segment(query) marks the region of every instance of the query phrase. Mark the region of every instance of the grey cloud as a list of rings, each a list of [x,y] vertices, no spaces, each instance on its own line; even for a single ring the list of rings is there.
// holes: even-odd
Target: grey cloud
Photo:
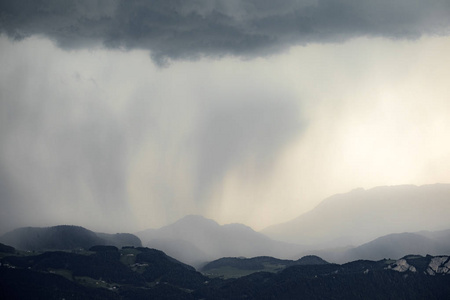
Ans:
[[[197,167],[198,193],[206,192],[224,177],[227,171],[247,161],[253,161],[258,172],[268,172],[279,152],[284,146],[302,131],[304,125],[300,120],[298,108],[294,102],[277,99],[265,99],[259,95],[259,99],[249,100],[237,103],[226,103],[214,106],[206,110],[197,135]],[[205,195],[199,195],[199,200]]]
[[[1,30],[12,38],[19,39],[35,34],[48,36],[64,48],[88,47],[98,45],[114,48],[135,49],[148,49],[156,62],[161,64],[172,59],[190,59],[205,56],[219,57],[226,55],[235,55],[245,57],[261,56],[275,53],[290,46],[318,42],[334,42],[360,36],[382,36],[390,38],[417,38],[424,34],[448,34],[450,27],[450,3],[444,0],[422,1],[412,1],[402,0],[396,1],[384,0],[378,1],[322,0],[297,1],[293,0],[271,1],[246,0],[242,1],[219,0],[215,1],[195,0],[158,0],[150,1],[138,0],[120,1],[99,0],[45,1],[10,0],[0,2],[1,20]]]
[[[33,93],[23,92],[26,88],[26,82],[22,88],[7,88],[8,82],[14,82],[14,76],[4,83],[0,103],[1,120],[0,137],[0,182],[0,204],[7,215],[2,217],[0,228],[11,226],[18,226],[17,222],[46,225],[46,222],[55,222],[60,215],[70,222],[82,221],[96,223],[100,227],[105,219],[114,219],[118,223],[130,216],[126,200],[126,179],[128,147],[126,131],[123,127],[100,101],[85,101],[78,95],[71,95],[33,89]]]
[[[21,210],[18,204],[18,198],[14,189],[10,178],[10,174],[6,171],[6,167],[0,160],[0,203],[2,208],[0,211],[0,235],[6,231],[11,230],[18,226],[17,220],[17,216]]]

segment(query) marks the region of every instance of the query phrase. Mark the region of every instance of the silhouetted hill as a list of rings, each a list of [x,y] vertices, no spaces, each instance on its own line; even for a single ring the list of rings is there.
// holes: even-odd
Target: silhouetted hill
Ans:
[[[155,249],[127,247],[120,250],[113,246],[95,246],[90,248],[90,252],[81,253],[61,252],[47,252],[34,256],[9,256],[0,260],[0,278],[7,278],[0,285],[0,298],[12,295],[18,295],[20,299],[59,299],[64,296],[69,299],[137,299],[141,296],[145,298],[158,299],[164,299],[166,294],[176,296],[175,299],[182,299],[189,296],[187,289],[195,289],[200,287],[207,279],[193,268],[178,261]],[[91,292],[88,288],[93,286],[99,288]],[[39,280],[34,280],[38,274],[43,274]],[[114,292],[110,295],[105,288]],[[66,296],[72,292],[74,296]]]
[[[5,299],[47,299],[51,300],[70,299],[81,299],[98,300],[121,299],[119,295],[109,290],[89,287],[78,284],[62,276],[50,273],[46,273],[24,269],[0,268],[0,298]]]
[[[278,272],[290,266],[297,265],[321,265],[329,263],[319,257],[310,255],[301,258],[295,261],[293,260],[284,260],[266,256],[250,258],[241,258],[232,257],[222,258],[208,263],[200,269],[204,273],[210,276],[215,276],[227,278],[235,278],[240,277],[254,273],[263,271],[266,272]]]
[[[296,261],[295,264],[296,265],[317,265],[328,264],[328,262],[317,256],[313,255],[306,255],[308,256],[304,256]]]
[[[118,233],[114,234],[100,233],[96,233],[96,235],[100,238],[104,240],[106,245],[112,245],[117,247],[130,246],[138,247],[142,246],[141,240],[136,236],[132,234],[128,233]]]
[[[89,251],[70,252],[66,251],[48,252],[38,255],[29,255],[15,254],[0,259],[0,299],[196,299],[446,299],[450,293],[450,256],[424,256],[410,255],[398,260],[384,260],[376,261],[360,260],[341,265],[335,264],[297,264],[310,261],[323,262],[320,258],[312,257],[301,259],[277,273],[258,272],[236,279],[227,280],[208,278],[197,272],[191,267],[180,262],[158,250],[139,247],[125,247],[119,250],[116,246],[93,246]],[[260,263],[282,263],[286,261],[265,257],[243,260],[244,264],[258,265]]]
[[[243,256],[250,257],[270,255],[285,258],[291,258],[296,256],[303,248],[298,245],[290,244],[273,240],[262,234],[255,231],[249,227],[241,224],[236,224],[220,225],[214,221],[200,216],[191,215],[185,217],[170,225],[157,229],[151,229],[135,234],[140,237],[144,244],[149,247],[157,248],[172,255],[183,262],[199,267],[200,263],[223,257],[230,257]],[[189,255],[181,255],[179,246],[184,244],[193,250]]]
[[[296,265],[287,268],[278,273],[259,272],[233,280],[226,281],[214,289],[205,287],[195,292],[195,296],[206,299],[447,299],[450,292],[450,271],[446,266],[450,266],[449,256],[441,257],[432,257],[410,256],[397,261],[357,261],[342,265],[333,264],[311,265]],[[440,270],[442,273],[434,273],[431,269]]]
[[[377,260],[385,258],[399,258],[409,253],[424,255],[430,254],[435,255],[450,254],[450,248],[446,248],[438,242],[431,239],[415,233],[401,233],[399,234],[392,234],[378,238],[370,242],[349,250],[346,253],[344,259],[351,261],[354,257],[358,257],[360,259],[364,259]]]
[[[146,280],[151,282],[157,280],[161,282],[169,283],[184,288],[195,289],[202,285],[206,279],[191,266],[182,263],[159,250],[146,248],[138,248],[141,252],[136,257],[136,263],[141,264],[147,264],[149,267],[142,272],[142,275]]]
[[[154,239],[147,245],[153,248],[162,250],[169,255],[183,262],[196,267],[203,265],[207,261],[213,260],[210,254],[207,254],[201,250],[195,245],[187,240],[178,239],[160,238],[162,239]]]
[[[0,240],[21,250],[39,250],[62,249],[68,249],[83,248],[87,249],[94,245],[106,243],[105,241],[97,236],[94,232],[88,230],[82,227],[61,225],[62,226],[57,226],[44,228],[28,227],[16,229],[3,235]]]
[[[6,257],[1,261],[4,263],[26,269],[29,268],[36,271],[47,272],[54,270],[66,270],[67,277],[73,280],[75,277],[88,277],[97,280],[102,280],[108,282],[113,282],[119,284],[131,284],[142,285],[145,281],[141,275],[133,271],[124,264],[120,262],[120,253],[117,251],[99,251],[90,255],[65,252],[48,252],[35,256],[20,256]]]
[[[11,254],[11,253],[15,253],[15,248],[8,245],[7,245],[0,243],[0,253]]]
[[[343,263],[359,259],[378,260],[388,258],[397,259],[411,253],[421,255],[450,255],[450,229],[443,231],[438,231],[434,232],[424,231],[413,233],[399,233],[386,235],[364,244],[356,247],[341,249],[327,249],[311,251],[320,255],[330,261],[338,263]]]
[[[320,248],[335,247],[351,245],[360,245],[381,236],[397,232],[413,232],[423,230],[441,230],[450,228],[450,219],[447,212],[450,211],[450,184],[433,184],[435,185],[414,186],[410,185],[398,186],[386,186],[374,188],[369,190],[357,189],[345,194],[335,195],[326,199],[312,210],[288,222],[268,227],[261,232],[272,238],[279,240],[306,245],[313,245]]]
[[[60,226],[47,227],[43,228],[35,227],[27,227],[16,229],[3,235],[0,239],[2,242],[13,246],[18,249],[25,250],[51,250],[78,249],[76,248],[88,249],[95,245],[104,245],[108,244],[120,247],[125,246],[141,246],[140,239],[131,234],[108,234],[102,233],[98,234],[79,226],[60,225]]]

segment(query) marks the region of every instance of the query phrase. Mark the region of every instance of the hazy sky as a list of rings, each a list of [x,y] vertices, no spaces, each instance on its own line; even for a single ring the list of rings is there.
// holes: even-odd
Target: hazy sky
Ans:
[[[196,0],[114,1],[103,0],[43,1],[10,0],[0,2],[0,233],[18,226],[40,226],[75,223],[100,232],[133,231],[166,225],[188,214],[200,214],[222,223],[241,222],[258,229],[291,219],[312,208],[327,196],[360,187],[369,188],[380,185],[450,183],[450,2],[445,0],[317,1]]]

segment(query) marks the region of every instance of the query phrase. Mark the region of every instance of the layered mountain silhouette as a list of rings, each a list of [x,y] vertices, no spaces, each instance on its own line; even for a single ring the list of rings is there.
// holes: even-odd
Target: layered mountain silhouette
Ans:
[[[408,254],[424,255],[450,255],[450,230],[438,231],[423,231],[412,233],[396,233],[380,237],[359,246],[309,250],[297,245],[274,241],[258,233],[243,225],[235,224],[222,226],[211,220],[198,216],[189,216],[167,227],[173,231],[171,238],[156,238],[147,243],[149,247],[165,251],[173,257],[185,263],[200,268],[210,261],[234,261],[245,264],[247,257],[252,257],[251,262],[270,256],[281,258],[278,263],[273,262],[266,262],[262,265],[272,265],[262,270],[267,271],[278,270],[299,261],[297,257],[312,258],[317,255],[332,263],[344,263],[360,259],[373,260],[379,260],[387,258],[397,259]],[[110,245],[118,247],[129,246],[142,246],[139,238],[131,234],[113,234],[95,233],[82,227],[61,225],[47,228],[20,228],[6,234],[0,238],[0,248],[9,249],[1,252],[14,253],[15,249],[6,245],[11,245],[20,250],[46,251],[53,250],[88,249],[95,245]],[[152,233],[153,237],[168,233],[157,230],[151,230],[143,233]],[[189,227],[192,222],[202,228]],[[200,242],[204,244],[202,248],[196,245]],[[212,228],[204,225],[208,223]],[[185,240],[186,236],[192,240]]]
[[[342,263],[359,259],[379,260],[385,258],[398,258],[408,254],[433,255],[450,255],[450,230],[430,231],[434,228],[450,228],[450,219],[446,216],[450,210],[450,184],[437,184],[418,187],[408,186],[380,187],[365,191],[361,189],[328,198],[313,210],[292,221],[268,228],[261,233],[241,224],[220,225],[215,221],[196,215],[187,216],[170,225],[157,229],[151,229],[140,232],[135,235],[126,233],[116,234],[96,233],[82,227],[63,225],[43,228],[27,227],[16,229],[0,237],[0,243],[13,246],[17,249],[41,251],[52,250],[88,249],[95,245],[112,245],[119,248],[125,246],[145,246],[161,250],[180,261],[198,268],[211,261],[226,257],[253,257],[270,256],[282,259],[295,260],[305,255],[318,255],[329,262]],[[277,240],[273,237],[284,238],[285,242]],[[297,241],[289,243],[285,240]],[[262,233],[270,234],[271,238]]]
[[[416,186],[410,185],[377,187],[369,190],[357,189],[345,194],[338,194],[326,199],[312,210],[288,222],[268,227],[261,232],[274,239],[305,245],[314,245],[320,248],[335,247],[351,245],[357,246],[370,241],[381,236],[397,232],[414,232],[424,230],[438,231],[450,228],[450,218],[447,217],[450,210],[450,184],[435,184],[433,185]]]
[[[249,227],[241,224],[236,224],[220,225],[214,221],[197,215],[189,215],[170,225],[157,229],[152,229],[136,233],[140,238],[145,246],[159,249],[176,258],[181,261],[197,267],[206,262],[223,257],[234,257],[243,256],[247,257],[264,256],[276,256],[282,258],[297,258],[297,256],[303,249],[301,246],[273,240],[262,234],[255,231]]]
[[[450,291],[450,221],[447,216],[450,206],[450,185],[438,184],[418,187],[414,186],[380,187],[365,191],[361,189],[328,198],[313,210],[290,222],[267,228],[264,233],[270,234],[272,238],[241,224],[220,225],[213,220],[191,215],[163,228],[146,230],[135,235],[126,233],[116,234],[96,233],[82,227],[63,225],[45,228],[27,227],[16,229],[0,237],[0,299],[55,299],[67,298],[90,299],[310,299],[447,299]],[[27,253],[20,250],[33,250],[37,253]],[[277,241],[273,237],[282,238],[286,241]],[[198,273],[190,264],[202,271]],[[66,250],[52,252],[48,250]]]
[[[450,256],[424,256],[410,255],[397,260],[384,260],[376,261],[360,260],[342,264],[329,264],[316,257],[308,257],[274,272],[257,272],[237,278],[225,279],[208,277],[158,250],[139,247],[124,247],[120,249],[113,246],[95,246],[84,252],[59,251],[42,253],[37,255],[9,254],[0,257],[0,298],[5,299],[246,299],[447,299],[450,292]],[[261,257],[252,259],[243,259],[239,267],[258,267],[258,263],[286,263],[275,258]]]
[[[219,225],[215,221],[194,215],[188,216],[170,225],[157,229],[150,229],[137,234],[146,246],[160,249],[183,262],[199,267],[205,262],[224,257],[240,257],[272,256],[286,259],[295,259],[308,254],[317,254],[332,262],[342,263],[357,259],[381,259],[387,257],[397,258],[412,253],[424,255],[429,254],[437,255],[450,253],[450,246],[444,242],[448,239],[447,231],[424,231],[450,228],[450,219],[446,216],[450,208],[450,184],[436,184],[417,187],[412,185],[379,187],[368,190],[357,189],[345,194],[336,195],[326,199],[313,210],[289,222],[269,227],[259,233],[242,224]],[[398,232],[405,233],[386,236]]]
[[[343,263],[359,259],[374,260],[379,260],[387,258],[391,258],[396,259],[404,256],[408,254],[424,255],[446,255],[450,254],[450,230],[432,232],[424,231],[413,233],[396,233],[380,237],[357,247],[330,249],[310,251],[330,261],[338,263]]]
[[[19,228],[7,233],[0,237],[0,242],[14,247],[21,250],[39,251],[50,250],[68,250],[80,248],[87,249],[95,245],[111,245],[119,247],[126,246],[142,246],[140,239],[134,235],[127,233],[108,234],[104,233],[96,233],[80,226],[60,225],[51,227],[29,227]]]

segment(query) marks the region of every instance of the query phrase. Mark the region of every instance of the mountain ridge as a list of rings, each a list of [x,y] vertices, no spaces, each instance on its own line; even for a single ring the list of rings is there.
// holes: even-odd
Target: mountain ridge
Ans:
[[[359,245],[381,236],[395,232],[430,230],[434,231],[450,228],[450,220],[446,215],[446,211],[450,211],[450,184],[433,184],[419,186],[409,185],[387,186],[381,186],[366,190],[359,188],[346,193],[334,195],[325,199],[313,209],[287,222],[273,225],[259,231],[270,237],[282,241],[307,245],[322,245],[323,249],[332,245],[336,246]]]
[[[127,233],[108,234],[106,233],[96,233],[81,226],[69,225],[57,225],[59,226],[41,227],[24,227],[18,228],[6,233],[0,237],[0,241],[21,250],[39,251],[48,250],[70,250],[78,248],[87,249],[95,245],[111,245],[119,247],[126,246],[143,246],[140,240],[137,236]]]
[[[158,248],[186,263],[194,265],[198,267],[202,263],[223,257],[240,256],[252,257],[277,254],[283,258],[294,258],[303,248],[299,245],[291,244],[277,241],[270,238],[261,233],[255,231],[250,227],[242,224],[236,223],[220,225],[213,220],[197,215],[189,215],[169,225],[156,229],[150,229],[136,233],[140,238],[145,246],[152,247],[156,244]],[[176,254],[177,248],[173,247],[176,241],[187,244],[191,244],[191,248],[197,248],[200,253],[204,253],[207,259],[202,258],[195,255],[191,257],[182,257]]]
[[[398,258],[409,254],[422,255],[450,255],[450,230],[444,230],[434,232],[426,231],[412,232],[394,233],[382,236],[361,245],[353,247],[345,247],[325,249],[311,250],[306,251],[302,254],[313,254],[318,255],[331,262],[336,263],[347,263],[347,262],[361,259],[366,260],[379,260],[389,258]]]

